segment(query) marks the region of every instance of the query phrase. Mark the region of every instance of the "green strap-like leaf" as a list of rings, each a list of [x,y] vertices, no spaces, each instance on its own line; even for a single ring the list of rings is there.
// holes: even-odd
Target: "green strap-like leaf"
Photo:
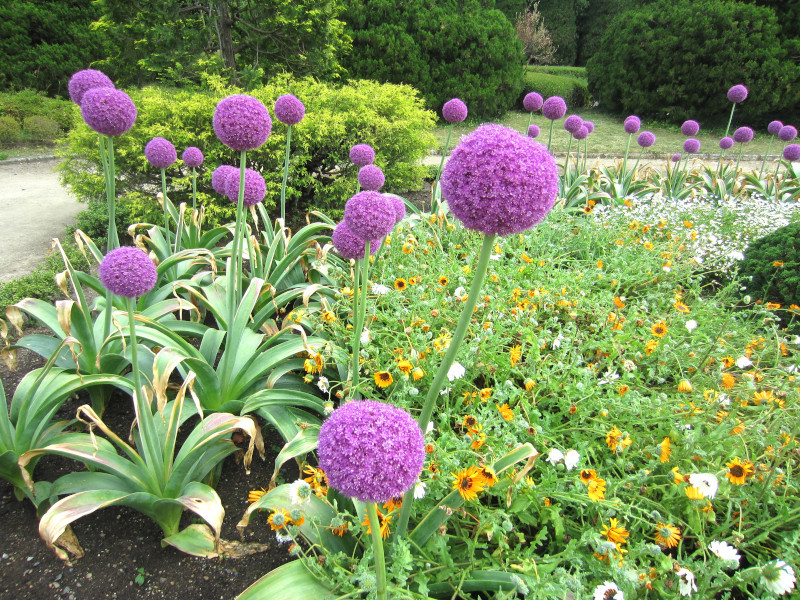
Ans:
[[[330,592],[331,588],[324,582],[314,576],[300,560],[295,560],[276,568],[249,587],[237,597],[237,600],[285,600],[312,599],[324,599]]]

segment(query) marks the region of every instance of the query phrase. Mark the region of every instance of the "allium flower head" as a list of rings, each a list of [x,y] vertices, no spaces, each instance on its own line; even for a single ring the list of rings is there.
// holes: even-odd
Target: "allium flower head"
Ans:
[[[625,119],[624,124],[624,128],[625,132],[629,134],[633,134],[637,133],[640,129],[641,125],[641,121],[639,117],[635,115],[630,115]]]
[[[256,204],[262,201],[266,193],[266,185],[263,176],[255,170],[247,168],[245,171],[245,181],[243,201],[244,206],[248,207]],[[237,203],[239,195],[241,178],[239,169],[236,169],[225,178],[225,195],[229,197],[232,202]]]
[[[174,145],[168,140],[162,137],[155,137],[146,144],[144,151],[145,156],[151,165],[159,169],[165,169],[172,165],[177,159],[177,153]]]
[[[724,137],[720,140],[719,145],[719,147],[723,150],[727,150],[731,148],[734,144],[734,142],[733,138],[729,137]]]
[[[682,134],[686,136],[693,136],[697,134],[700,130],[700,126],[698,122],[694,120],[687,120],[682,124],[681,129]]]
[[[649,131],[644,131],[638,135],[637,141],[638,145],[643,148],[647,148],[653,146],[656,140],[656,135]]]
[[[543,98],[539,93],[535,92],[530,92],[524,97],[523,102],[523,107],[528,111],[533,112],[537,111],[542,108],[544,102]]]
[[[586,126],[582,124],[580,128],[573,132],[573,137],[577,140],[582,140],[587,138],[589,134],[589,130]]]
[[[138,248],[127,246],[123,246],[109,252],[103,259],[99,266],[99,277],[102,284],[115,295],[132,298],[143,295],[150,291],[154,286],[157,280],[156,267],[146,253]]]
[[[359,183],[362,189],[376,191],[382,187],[385,181],[385,177],[381,169],[374,165],[370,164],[362,167],[359,171],[358,176]]]
[[[590,134],[594,131],[595,127],[594,123],[591,121],[583,121],[583,126],[587,128],[587,129]]]
[[[441,177],[442,194],[454,215],[462,221],[465,227],[489,234],[505,235],[522,232],[542,221],[555,202],[558,190],[558,172],[554,159],[541,144],[501,125],[489,124],[481,126],[463,138],[453,151]]]
[[[365,241],[359,237],[352,234],[344,221],[342,221],[335,228],[332,235],[332,241],[335,248],[343,258],[357,260],[364,258],[365,252]],[[382,240],[376,240],[371,242],[370,247],[370,254],[374,255],[380,246]]]
[[[226,195],[226,185],[228,177],[238,176],[239,172],[238,168],[228,165],[221,165],[212,172],[211,184],[214,191],[221,195]]]
[[[778,136],[781,141],[788,142],[794,140],[798,134],[798,130],[794,127],[790,125],[787,125],[782,127],[779,131]]]
[[[735,85],[729,89],[727,94],[728,100],[735,103],[739,103],[743,101],[747,98],[748,94],[747,88],[743,85],[739,84],[740,85]]]
[[[574,134],[583,124],[583,121],[580,116],[576,115],[571,115],[565,119],[564,124],[564,129],[569,132]]]
[[[239,151],[256,149],[265,143],[271,132],[272,121],[267,108],[257,99],[251,96],[240,94],[235,94],[222,99],[216,106],[212,122],[215,133],[221,142],[232,149]]]
[[[204,156],[198,147],[187,147],[182,154],[182,159],[184,163],[187,167],[194,168],[198,167],[203,164]]]
[[[778,120],[775,120],[770,122],[767,128],[768,133],[772,135],[778,135],[780,131],[783,126],[782,122]]]
[[[528,128],[528,136],[532,138],[536,138],[540,135],[541,131],[539,126],[535,124],[531,124]]]
[[[303,103],[293,95],[287,94],[279,97],[276,101],[274,107],[274,112],[277,119],[281,122],[287,125],[295,125],[301,122],[305,114],[305,108]]]
[[[87,69],[76,72],[71,78],[68,83],[68,90],[71,100],[76,104],[80,106],[85,92],[96,87],[113,88],[115,87],[111,79],[99,70],[91,69]]]
[[[406,411],[390,405],[370,400],[350,402],[339,407],[327,418],[320,429],[318,447],[319,467],[325,472],[330,486],[344,494],[363,502],[383,503],[392,498],[400,496],[414,485],[421,472],[425,458],[424,439],[418,424]]]
[[[352,163],[357,166],[365,166],[373,163],[375,158],[375,153],[372,147],[366,144],[355,144],[350,151],[349,156]]]
[[[683,147],[684,151],[690,154],[693,154],[698,152],[701,146],[700,141],[695,138],[689,138],[684,142]]]
[[[466,104],[461,100],[457,98],[453,98],[445,103],[443,106],[442,111],[443,118],[450,123],[461,123],[466,119],[468,112]]]
[[[671,157],[671,161],[675,163],[681,160],[681,154],[679,153],[674,153]]]
[[[347,201],[344,212],[344,220],[352,233],[364,240],[373,240],[383,238],[391,231],[395,224],[395,211],[390,199],[375,191],[363,191],[356,194]]]
[[[795,162],[800,160],[800,145],[796,144],[789,144],[784,148],[783,155],[784,159],[790,162]]]
[[[748,143],[753,139],[754,133],[753,129],[747,126],[743,126],[735,130],[733,137],[734,141],[738,143]]]
[[[123,91],[106,87],[98,87],[87,90],[83,95],[81,101],[81,113],[84,120],[89,127],[98,133],[113,136],[120,136],[129,130],[135,122],[137,115],[137,109],[130,97]]]
[[[395,222],[398,223],[404,219],[406,214],[406,206],[404,201],[401,197],[394,195],[387,195],[394,208],[395,212]]]
[[[542,108],[543,116],[550,120],[557,120],[563,118],[567,110],[567,106],[565,100],[561,97],[557,96],[553,96],[544,101]]]

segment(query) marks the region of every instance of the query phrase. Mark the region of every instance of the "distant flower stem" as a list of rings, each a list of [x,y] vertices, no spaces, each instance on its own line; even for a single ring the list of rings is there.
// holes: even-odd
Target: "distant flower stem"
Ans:
[[[160,169],[161,173],[162,195],[162,200],[164,215],[164,223],[165,237],[168,244],[170,231],[169,222],[169,216],[167,208],[167,201],[166,180],[165,169]]]
[[[743,153],[744,144],[740,142],[740,149],[738,155],[736,164],[735,173],[738,173],[739,168],[741,159],[741,157]]]
[[[284,167],[280,198],[280,216],[283,226],[285,226],[285,201],[288,176],[290,153],[290,149],[292,126],[288,124],[286,136],[286,143]]]
[[[547,148],[548,152],[550,152],[552,136],[553,127],[554,123],[554,120],[550,119],[550,124],[548,136],[548,141]]]
[[[357,282],[357,286],[354,294],[354,316],[353,345],[351,394],[356,400],[359,396],[356,390],[359,382],[359,372],[360,362],[359,358],[360,350],[360,340],[364,326],[366,315],[366,304],[368,277],[369,271],[370,241],[365,242],[364,258],[360,259],[360,264],[356,264],[357,271],[361,267],[360,281]],[[360,278],[356,271],[356,280]]]
[[[572,137],[570,133],[565,161],[564,166],[564,177],[566,177],[567,176],[569,160],[570,156]]]
[[[439,167],[438,168],[434,184],[433,193],[434,199],[436,198],[436,194],[439,188],[439,183],[443,169],[444,162],[448,151],[452,132],[454,127],[454,123],[451,123],[448,132],[445,144],[443,148]],[[434,211],[433,201],[431,213],[438,212],[438,201]]]
[[[371,536],[375,565],[377,596],[378,600],[387,600],[386,566],[385,561],[383,543],[380,530],[380,526],[378,517],[377,504],[373,502],[369,502],[365,504],[370,525]]]
[[[761,179],[765,166],[766,161],[773,141],[773,137],[770,137],[768,144],[767,149],[763,157],[762,164],[759,173],[758,178]]]
[[[134,380],[135,390],[135,394],[134,398],[140,397],[144,397],[141,374],[138,363],[138,344],[135,329],[135,313],[136,299],[130,296],[127,300],[128,317],[130,333],[131,357],[131,363]]]
[[[196,181],[197,177],[196,168],[192,166],[192,206],[193,216],[196,209],[196,200],[197,190]]]
[[[120,246],[116,226],[115,207],[116,203],[114,154],[113,147],[113,137],[99,134],[99,145],[105,180],[108,219],[107,240],[107,253]],[[104,316],[104,339],[107,339],[111,332],[113,305],[113,294],[110,290],[106,290],[105,298],[106,302],[106,310]]]
[[[627,142],[624,156],[623,161],[622,169],[619,175],[622,177],[623,175],[627,176],[627,160],[629,152],[631,141],[633,137],[633,134],[629,134],[629,137]]]

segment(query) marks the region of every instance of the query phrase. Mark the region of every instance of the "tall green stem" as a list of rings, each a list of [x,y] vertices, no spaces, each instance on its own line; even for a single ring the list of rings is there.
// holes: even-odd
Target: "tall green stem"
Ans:
[[[378,600],[387,600],[386,566],[385,561],[383,543],[381,536],[379,519],[378,517],[377,504],[373,502],[368,502],[366,507],[370,525],[371,538],[375,563],[375,568],[377,592],[377,596]]]
[[[570,134],[564,166],[564,175],[565,179],[566,179],[569,160],[571,148],[571,144],[572,140],[573,139],[572,134]]]
[[[758,178],[761,179],[765,166],[766,161],[770,151],[773,140],[771,136],[768,142],[768,144],[767,149],[763,157],[763,158],[759,173]]]
[[[290,153],[290,146],[292,126],[288,125],[287,129],[284,167],[280,199],[280,216],[283,226],[285,226],[285,200],[288,176]]]
[[[193,215],[196,208],[196,197],[197,193],[196,192],[197,188],[196,183],[197,175],[195,167],[192,167],[192,207]]]
[[[740,142],[740,149],[738,155],[736,164],[735,173],[738,173],[741,157],[743,152],[744,144]]]
[[[351,367],[351,381],[350,394],[354,394],[354,388],[358,381],[360,344],[360,333],[357,329],[359,317],[360,298],[361,274],[361,265],[357,260],[353,269],[353,281],[354,285],[353,302],[353,337]]]
[[[458,323],[452,337],[450,345],[435,375],[427,394],[418,419],[419,428],[424,432],[430,419],[437,399],[450,369],[462,344],[480,296],[482,284],[485,278],[496,237],[494,234],[486,234],[483,239],[474,276],[467,299],[464,303]],[[402,504],[394,539],[401,539],[407,529],[413,498],[413,486],[405,493]]]
[[[115,174],[113,144],[113,138],[109,136],[99,135],[99,146],[104,173],[106,192],[108,218],[107,241],[107,253],[119,246],[115,215]],[[105,298],[106,306],[103,323],[104,339],[107,339],[111,332],[113,305],[113,292],[106,290]]]
[[[619,175],[621,181],[622,175],[627,176],[627,160],[629,152],[631,141],[633,137],[633,134],[629,134],[629,137],[627,142],[624,156],[623,161],[622,169]]]
[[[732,103],[732,106],[729,118],[724,137],[728,137],[736,105],[736,103]]]
[[[439,187],[439,183],[443,169],[444,162],[448,152],[451,136],[454,126],[451,122],[448,132],[445,144],[442,153],[434,184],[433,193],[434,199],[436,198]],[[431,212],[435,214],[438,210],[438,201],[435,208],[432,201]]]
[[[164,215],[164,222],[165,238],[168,244],[170,231],[169,224],[169,217],[167,207],[166,177],[165,173],[165,169],[160,169],[161,175],[162,195],[162,199]]]
[[[549,153],[550,151],[552,138],[552,134],[554,122],[551,118],[548,136],[548,140],[547,149]]]
[[[358,399],[359,395],[356,390],[359,381],[360,353],[360,339],[364,326],[366,315],[366,305],[370,252],[370,241],[365,242],[365,253],[360,265],[356,264],[356,269],[361,268],[361,272],[359,284],[360,287],[356,289],[355,294],[360,297],[354,306],[354,310],[357,311],[354,315],[355,322],[353,336],[353,345],[352,380],[351,393],[354,399]]]
[[[132,371],[134,379],[135,391],[136,397],[144,397],[143,392],[142,380],[138,362],[138,344],[135,329],[135,309],[136,299],[131,297],[127,299],[128,317],[130,332],[131,355]]]

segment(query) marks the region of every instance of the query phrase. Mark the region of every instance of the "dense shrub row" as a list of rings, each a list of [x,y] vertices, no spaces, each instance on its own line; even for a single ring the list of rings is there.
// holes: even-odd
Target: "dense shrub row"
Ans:
[[[520,95],[517,102],[517,108],[522,108],[522,101],[526,92],[536,91],[544,97],[557,96],[564,98],[568,106],[578,108],[587,106],[590,98],[585,81],[570,75],[564,75],[545,72],[547,68],[530,69],[525,72],[523,91]],[[565,66],[559,69],[566,69]]]

